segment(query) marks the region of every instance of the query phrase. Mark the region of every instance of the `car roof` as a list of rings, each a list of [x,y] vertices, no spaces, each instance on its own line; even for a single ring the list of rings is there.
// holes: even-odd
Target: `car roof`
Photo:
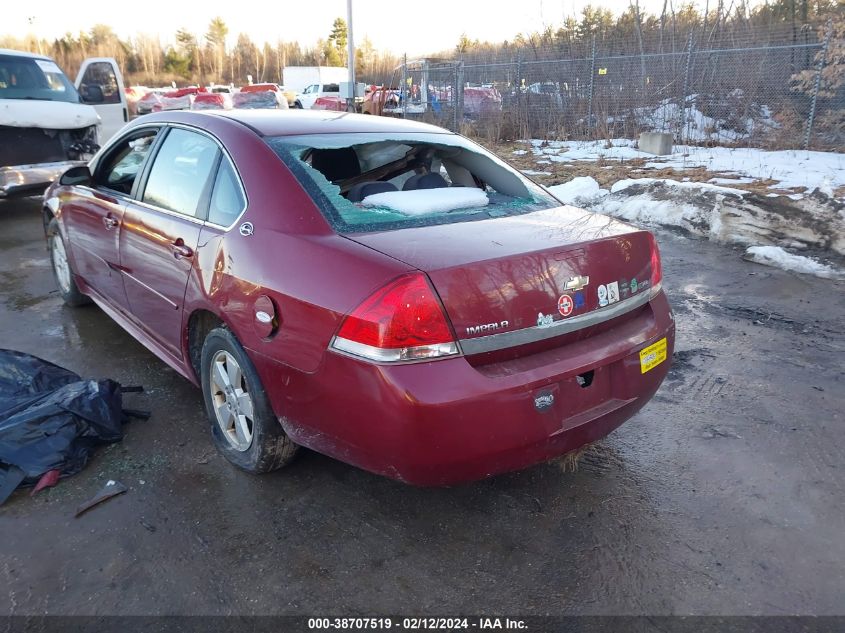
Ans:
[[[0,55],[6,55],[23,57],[37,59],[48,60],[53,61],[50,57],[43,55],[29,52],[21,51],[10,49],[0,48]]]
[[[451,134],[448,130],[433,125],[397,118],[349,113],[311,110],[258,110],[243,109],[245,110],[205,111],[196,114],[223,117],[238,121],[250,127],[262,136],[284,136],[322,134],[366,133],[428,133]]]

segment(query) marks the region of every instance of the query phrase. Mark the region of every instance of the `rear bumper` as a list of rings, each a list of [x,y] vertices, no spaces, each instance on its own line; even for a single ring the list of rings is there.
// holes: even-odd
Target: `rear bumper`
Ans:
[[[0,199],[42,194],[47,187],[68,169],[75,166],[88,164],[83,161],[62,161],[49,163],[0,167]]]
[[[633,319],[598,336],[512,362],[475,367],[464,357],[425,363],[398,365],[373,365],[335,353],[327,353],[324,365],[315,374],[303,375],[256,353],[251,354],[285,430],[295,442],[375,473],[417,485],[449,485],[520,469],[564,454],[605,436],[636,413],[655,393],[668,372],[674,345],[674,324],[666,296],[661,292]],[[667,360],[642,374],[638,351],[665,337],[667,341]],[[590,386],[582,386],[584,375],[593,378]]]

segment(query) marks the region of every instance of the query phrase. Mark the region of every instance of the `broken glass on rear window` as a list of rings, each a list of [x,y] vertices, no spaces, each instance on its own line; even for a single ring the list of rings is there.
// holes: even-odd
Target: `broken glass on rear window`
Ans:
[[[559,206],[559,202],[541,188],[499,159],[471,141],[455,134],[417,133],[403,135],[394,133],[358,133],[276,137],[267,139],[268,143],[292,171],[335,229],[343,233],[370,232],[516,215]]]

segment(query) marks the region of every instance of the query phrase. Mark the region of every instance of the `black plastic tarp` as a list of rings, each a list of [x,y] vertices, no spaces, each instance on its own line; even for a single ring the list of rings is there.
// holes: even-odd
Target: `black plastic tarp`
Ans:
[[[39,358],[12,350],[0,350],[0,505],[20,484],[33,484],[48,471],[59,470],[62,477],[75,474],[84,467],[96,446],[121,440],[124,416],[120,383],[110,380],[85,380],[76,374]]]

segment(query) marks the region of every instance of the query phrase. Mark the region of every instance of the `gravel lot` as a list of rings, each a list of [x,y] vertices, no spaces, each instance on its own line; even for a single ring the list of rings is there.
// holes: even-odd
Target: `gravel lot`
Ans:
[[[845,283],[800,276],[742,261],[740,251],[667,233],[660,234],[666,287],[676,312],[679,339],[673,371],[653,402],[584,457],[577,473],[568,473],[555,461],[521,472],[451,489],[414,489],[306,451],[290,468],[260,478],[237,471],[213,451],[198,390],[170,370],[95,307],[66,309],[56,295],[41,230],[38,199],[0,203],[0,346],[32,353],[91,377],[111,377],[127,385],[143,384],[147,393],[127,395],[127,406],[152,410],[151,420],[131,422],[123,442],[100,451],[84,472],[35,497],[18,491],[0,511],[0,596],[5,614],[373,614],[377,613],[660,614],[843,614],[845,589],[845,385]],[[73,510],[111,478],[125,483],[130,491],[75,519]]]

